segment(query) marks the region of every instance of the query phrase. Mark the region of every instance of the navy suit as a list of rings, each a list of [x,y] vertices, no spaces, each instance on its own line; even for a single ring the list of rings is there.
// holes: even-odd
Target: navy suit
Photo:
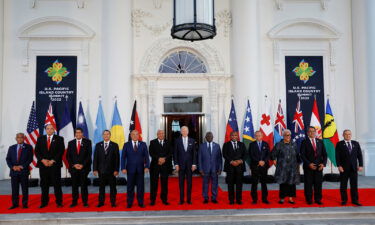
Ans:
[[[257,187],[259,182],[261,183],[262,195],[262,200],[263,202],[267,201],[268,192],[267,187],[266,179],[269,166],[270,154],[270,149],[268,143],[262,140],[259,147],[258,141],[255,141],[249,144],[249,153],[251,162],[250,165],[251,172],[252,178],[252,184],[251,195],[254,202],[256,202],[258,198],[257,193]],[[263,161],[265,162],[264,166],[259,166],[259,161]]]
[[[21,144],[21,150],[20,157],[18,160],[18,143],[9,147],[6,159],[7,164],[10,169],[10,173],[12,190],[12,200],[13,206],[19,206],[19,186],[21,183],[22,192],[23,196],[22,201],[23,206],[28,206],[28,184],[29,166],[33,159],[33,153],[32,146],[28,144]],[[21,171],[14,171],[12,166],[21,166],[23,167]]]
[[[203,185],[202,189],[203,189],[202,193],[205,200],[208,200],[208,190],[209,184],[211,181],[211,188],[212,200],[216,200],[218,191],[218,175],[222,170],[222,155],[220,146],[217,143],[213,142],[210,143],[210,149],[207,141],[199,146],[198,157],[200,172],[203,173]]]
[[[358,167],[363,167],[363,160],[362,153],[360,145],[357,141],[350,141],[352,148],[351,152],[345,141],[341,141],[337,143],[336,148],[336,159],[337,167],[341,166],[344,170],[344,172],[340,174],[340,190],[342,202],[347,202],[348,199],[347,194],[347,186],[349,178],[350,180],[350,187],[351,199],[353,203],[359,202],[358,201]]]
[[[191,202],[192,177],[192,165],[197,165],[195,141],[193,138],[188,137],[187,148],[185,151],[182,137],[179,138],[175,140],[174,153],[173,157],[174,159],[174,165],[178,165],[179,167],[179,180],[180,198],[180,202],[183,203],[184,201],[184,185],[185,179],[186,177],[187,185],[187,202]]]
[[[127,170],[127,203],[129,207],[133,204],[134,196],[134,187],[137,186],[137,200],[139,205],[144,205],[144,169],[149,168],[150,162],[149,155],[146,143],[141,141],[137,141],[137,148],[133,148],[134,141],[128,141],[124,146],[121,157],[121,170]]]
[[[300,149],[300,155],[302,159],[303,163],[304,175],[304,190],[305,198],[307,202],[312,202],[312,196],[314,195],[315,202],[320,202],[322,198],[322,189],[323,175],[323,171],[316,170],[312,170],[309,166],[313,162],[317,167],[321,164],[326,165],[327,161],[327,155],[325,147],[322,140],[315,138],[316,148],[316,152],[314,149],[311,141],[309,137],[308,137],[302,141]],[[313,190],[314,187],[314,192]]]

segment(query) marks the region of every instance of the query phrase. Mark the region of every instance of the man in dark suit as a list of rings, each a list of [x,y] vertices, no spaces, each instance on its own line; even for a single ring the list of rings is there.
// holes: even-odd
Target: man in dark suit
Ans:
[[[137,199],[139,207],[144,208],[144,174],[148,172],[148,169],[150,164],[149,159],[149,155],[146,143],[139,140],[139,132],[136,130],[132,130],[130,134],[131,139],[125,144],[122,152],[121,161],[121,168],[123,173],[127,175],[127,208],[131,208],[133,203],[134,197],[134,193],[135,185],[137,188]]]
[[[203,183],[202,192],[204,200],[203,204],[207,204],[209,200],[208,193],[209,183],[211,183],[211,201],[217,205],[218,183],[218,175],[220,175],[222,171],[222,155],[220,145],[214,142],[213,141],[213,136],[212,132],[207,132],[205,137],[206,141],[199,146],[198,157],[199,166],[199,170],[203,178]]]
[[[105,200],[105,187],[108,182],[110,189],[110,199],[112,207],[116,207],[116,197],[117,193],[116,184],[116,178],[119,173],[120,158],[119,153],[119,148],[117,143],[110,141],[111,133],[109,130],[103,130],[103,141],[96,144],[94,152],[93,169],[94,176],[99,176],[99,194],[98,203],[97,207],[103,207]]]
[[[172,149],[169,143],[165,138],[165,134],[163,130],[157,130],[157,138],[151,141],[149,148],[149,152],[152,159],[150,167],[150,197],[151,205],[155,205],[156,198],[157,194],[159,177],[160,175],[161,187],[161,193],[160,197],[164,205],[169,205],[168,200],[168,176],[172,168],[171,157],[172,159]]]
[[[269,165],[270,155],[270,149],[268,143],[263,141],[263,133],[260,131],[256,131],[255,136],[256,140],[249,145],[249,152],[251,163],[250,161],[250,166],[252,178],[252,186],[251,191],[252,203],[256,205],[258,198],[257,191],[258,183],[261,182],[262,198],[262,202],[266,204],[270,204],[267,198],[268,196],[267,184],[266,182]]]
[[[10,146],[6,157],[6,161],[8,166],[10,170],[11,183],[12,191],[12,206],[8,209],[13,209],[19,207],[19,187],[21,184],[22,192],[22,202],[23,208],[28,208],[28,184],[29,166],[33,159],[33,153],[32,146],[23,142],[25,137],[23,133],[17,133],[16,140],[17,144]]]
[[[181,129],[181,138],[176,139],[174,149],[174,160],[175,168],[178,173],[179,178],[180,200],[179,204],[181,205],[184,204],[184,196],[185,186],[184,184],[186,179],[187,185],[187,203],[192,204],[191,200],[192,178],[192,174],[196,169],[196,163],[197,161],[196,156],[195,139],[188,137],[189,130],[187,126],[183,126]]]
[[[79,195],[79,189],[78,191],[79,185],[81,188],[81,194],[83,205],[84,207],[88,207],[88,199],[87,176],[91,170],[91,166],[92,146],[90,139],[83,138],[83,132],[82,128],[75,128],[75,139],[71,140],[68,144],[67,154],[67,158],[69,165],[69,171],[71,175],[72,183],[72,203],[70,207],[76,207]]]
[[[315,127],[310,126],[308,129],[308,137],[301,142],[300,153],[303,162],[304,176],[304,187],[305,199],[308,205],[312,205],[312,199],[313,195],[314,197],[315,204],[322,205],[322,191],[323,173],[323,169],[326,165],[327,161],[327,155],[325,147],[321,139],[316,138],[316,131]]]
[[[41,203],[39,208],[43,208],[47,206],[49,201],[49,183],[51,182],[54,187],[54,192],[56,200],[57,207],[59,208],[63,206],[62,192],[61,183],[61,177],[62,157],[64,153],[65,149],[64,141],[63,137],[56,135],[53,125],[47,124],[45,128],[47,135],[43,135],[38,138],[35,148],[35,153],[38,161],[37,164],[40,174],[40,183],[42,192]]]
[[[224,170],[227,174],[226,181],[228,185],[228,196],[230,204],[234,204],[234,200],[236,199],[236,203],[240,205],[242,204],[242,180],[245,169],[244,161],[245,157],[246,149],[244,143],[238,141],[238,133],[234,131],[230,133],[231,141],[224,143],[223,148],[223,156],[225,160],[224,166]],[[234,190],[234,186],[236,186],[236,195]]]
[[[362,153],[360,145],[357,141],[351,140],[352,135],[350,130],[344,130],[343,134],[344,140],[337,143],[336,148],[336,161],[340,174],[340,191],[341,195],[342,205],[346,205],[348,200],[347,193],[347,189],[348,179],[350,179],[350,191],[352,203],[357,206],[362,206],[359,202],[358,191],[358,170],[360,173],[363,169],[363,160]]]

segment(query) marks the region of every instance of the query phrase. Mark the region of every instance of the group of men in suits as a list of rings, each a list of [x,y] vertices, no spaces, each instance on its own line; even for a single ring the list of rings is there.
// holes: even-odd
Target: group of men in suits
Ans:
[[[92,165],[94,175],[99,177],[99,194],[97,207],[102,207],[105,202],[105,187],[109,184],[111,206],[116,208],[116,178],[119,174],[121,164],[121,172],[127,175],[127,208],[131,208],[134,201],[134,192],[137,187],[137,202],[140,207],[144,207],[144,174],[150,171],[150,205],[155,205],[157,196],[159,179],[161,184],[161,192],[160,197],[164,205],[168,205],[168,177],[172,170],[172,160],[178,173],[179,181],[180,199],[179,204],[192,204],[191,194],[192,190],[192,173],[199,167],[199,171],[203,178],[202,194],[205,205],[210,201],[208,187],[211,186],[211,203],[218,203],[218,177],[224,169],[228,186],[228,198],[230,204],[242,204],[242,197],[243,175],[245,171],[245,155],[250,155],[250,167],[252,175],[252,186],[251,191],[252,203],[256,204],[258,200],[257,191],[258,183],[261,183],[262,195],[262,202],[268,204],[267,177],[267,172],[270,166],[270,147],[263,139],[263,134],[259,130],[255,134],[255,141],[251,143],[247,149],[244,143],[239,141],[238,132],[230,132],[231,141],[224,143],[222,151],[219,144],[213,142],[213,132],[206,132],[205,141],[197,148],[196,141],[188,136],[190,130],[185,125],[181,129],[181,136],[175,142],[173,146],[165,138],[164,130],[157,130],[157,138],[150,142],[149,151],[145,142],[140,141],[140,133],[136,130],[131,131],[129,140],[124,146],[120,157],[118,144],[111,141],[111,131],[105,130],[102,135],[103,141],[96,144],[92,161],[92,146],[91,141],[83,136],[83,130],[79,128],[75,129],[75,138],[68,143],[66,156],[72,180],[72,203],[69,207],[75,207],[78,202],[80,186],[83,206],[88,207],[88,191],[87,184],[88,176]],[[35,153],[40,174],[41,198],[40,208],[46,207],[49,202],[49,187],[53,185],[57,207],[63,207],[63,202],[61,184],[61,177],[62,157],[65,150],[64,139],[56,134],[53,126],[49,124],[45,126],[46,134],[39,137],[35,146]],[[317,204],[322,205],[322,192],[323,170],[327,162],[327,154],[322,140],[316,138],[316,131],[314,127],[308,127],[308,137],[301,143],[300,156],[303,161],[305,197],[307,203],[312,204],[312,198]],[[358,171],[362,171],[363,160],[360,146],[358,142],[351,140],[351,130],[345,130],[343,134],[345,140],[338,142],[336,149],[336,159],[340,174],[340,189],[342,205],[347,204],[348,197],[346,192],[348,180],[350,180],[351,198],[353,204],[360,206],[358,199]],[[33,159],[33,151],[32,146],[24,143],[24,134],[19,132],[16,136],[17,144],[10,146],[6,159],[10,172],[12,191],[12,209],[19,207],[19,186],[21,186],[23,197],[22,202],[23,208],[28,208],[28,184],[29,166]],[[185,196],[185,182],[186,184],[186,199]],[[223,169],[223,157],[225,161]]]

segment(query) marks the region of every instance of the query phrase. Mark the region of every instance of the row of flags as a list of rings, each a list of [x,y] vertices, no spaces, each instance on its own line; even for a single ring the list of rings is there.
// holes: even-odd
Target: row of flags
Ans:
[[[64,138],[65,146],[67,147],[70,140],[74,139],[74,129],[73,122],[70,115],[69,109],[67,103],[65,106],[64,111],[58,131],[52,105],[50,102],[46,115],[44,126],[51,124],[57,133]],[[125,141],[125,134],[117,104],[117,101],[115,101],[112,121],[110,129],[111,133],[111,140],[119,145],[121,150]],[[35,102],[33,102],[29,116],[25,137],[25,143],[32,145],[34,150],[37,139],[40,135],[37,119]],[[94,132],[93,144],[103,141],[102,134],[104,130],[108,129],[107,126],[101,101],[99,103]],[[87,123],[82,105],[80,101],[79,106],[78,115],[76,123],[76,128],[81,128],[85,137],[89,138],[89,133]],[[142,138],[142,130],[136,107],[136,100],[134,104],[130,123],[129,127],[129,131],[138,130],[141,140]],[[30,166],[30,170],[36,167],[37,161],[35,154],[33,160]],[[68,168],[68,162],[66,158],[66,149],[63,157],[63,161],[66,168]]]
[[[329,101],[328,99],[327,101],[323,128],[320,123],[319,112],[316,99],[314,99],[311,119],[309,125],[315,127],[317,132],[317,138],[323,139],[324,144],[329,158],[333,165],[336,166],[335,151],[336,144],[339,140],[336,124],[334,118]],[[263,141],[267,142],[271,150],[275,144],[282,140],[282,133],[287,128],[281,104],[281,100],[279,100],[276,116],[273,124],[272,125],[271,117],[268,111],[268,107],[265,107],[265,112],[261,115],[260,122],[260,130],[263,135]],[[301,102],[298,100],[292,123],[293,123],[292,136],[293,140],[297,145],[299,149],[301,143],[305,138],[305,127],[303,119],[303,113],[301,109]],[[247,100],[247,105],[243,125],[242,136],[242,140],[247,147],[253,141],[255,141],[252,113],[249,100]],[[225,142],[230,141],[230,133],[233,131],[239,132],[236,113],[233,98],[231,102],[231,107],[228,120],[226,127]]]

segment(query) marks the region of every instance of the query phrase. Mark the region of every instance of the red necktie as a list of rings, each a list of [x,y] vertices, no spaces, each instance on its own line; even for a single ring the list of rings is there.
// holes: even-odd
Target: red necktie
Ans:
[[[311,139],[313,148],[314,150],[314,156],[317,157],[317,156],[316,146],[315,139]]]
[[[50,150],[51,141],[51,137],[49,136],[48,135],[47,146],[48,150]]]
[[[77,149],[77,153],[79,156],[81,146],[81,142],[82,141],[78,140]]]
[[[18,150],[17,161],[18,162],[19,162],[21,157],[22,151],[22,146],[20,145]]]

